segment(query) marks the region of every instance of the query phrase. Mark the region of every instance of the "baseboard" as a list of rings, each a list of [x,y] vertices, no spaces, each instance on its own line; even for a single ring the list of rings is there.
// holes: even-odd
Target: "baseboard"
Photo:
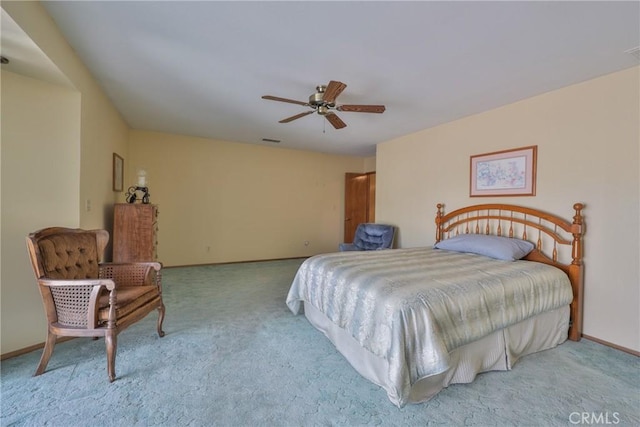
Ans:
[[[583,334],[582,337],[589,340],[615,349],[620,351],[634,355],[638,357],[640,357],[640,351],[633,350],[628,348],[611,343],[607,341],[603,340],[587,335]]]
[[[26,354],[36,350],[44,348],[45,342],[40,343],[36,344],[20,349],[0,355],[0,361],[1,361]],[[77,337],[59,337],[55,343],[60,343],[71,340]]]
[[[190,267],[208,266],[225,265],[237,264],[250,263],[265,262],[278,261],[282,261],[300,259],[305,259],[310,257],[308,256],[301,256],[299,257],[278,258],[268,259],[247,260],[241,261],[234,261],[211,263],[194,264],[182,265],[177,265],[167,266],[163,265],[163,269]]]

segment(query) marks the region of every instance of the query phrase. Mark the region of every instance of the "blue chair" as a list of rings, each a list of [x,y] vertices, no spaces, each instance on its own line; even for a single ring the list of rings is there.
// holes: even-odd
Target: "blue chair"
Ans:
[[[395,227],[390,225],[371,223],[362,223],[357,226],[354,238],[353,243],[343,243],[339,244],[339,251],[365,251],[374,250],[391,249],[393,246],[395,235]]]

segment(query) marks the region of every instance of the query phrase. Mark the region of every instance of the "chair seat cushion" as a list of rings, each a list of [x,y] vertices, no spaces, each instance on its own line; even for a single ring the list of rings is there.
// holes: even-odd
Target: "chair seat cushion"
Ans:
[[[159,296],[159,292],[157,286],[118,286],[116,296],[116,318],[121,319],[134,311],[138,308],[150,302]],[[99,308],[98,318],[100,323],[107,322],[109,314],[109,293],[107,292],[100,296],[99,303]]]

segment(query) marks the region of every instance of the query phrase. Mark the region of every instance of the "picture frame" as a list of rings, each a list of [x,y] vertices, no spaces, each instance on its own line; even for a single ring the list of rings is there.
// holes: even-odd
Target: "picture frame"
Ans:
[[[114,151],[113,156],[113,192],[123,192],[124,172],[124,159],[116,153]]]
[[[536,190],[537,145],[524,147],[470,156],[470,197],[535,196]]]

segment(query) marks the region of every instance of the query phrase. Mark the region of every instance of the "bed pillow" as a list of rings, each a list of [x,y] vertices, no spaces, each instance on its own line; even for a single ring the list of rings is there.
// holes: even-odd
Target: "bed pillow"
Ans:
[[[513,261],[521,259],[531,252],[534,248],[534,244],[524,240],[512,238],[496,236],[475,234],[462,234],[439,242],[435,244],[434,248],[467,253],[473,253],[482,255],[501,260]]]

